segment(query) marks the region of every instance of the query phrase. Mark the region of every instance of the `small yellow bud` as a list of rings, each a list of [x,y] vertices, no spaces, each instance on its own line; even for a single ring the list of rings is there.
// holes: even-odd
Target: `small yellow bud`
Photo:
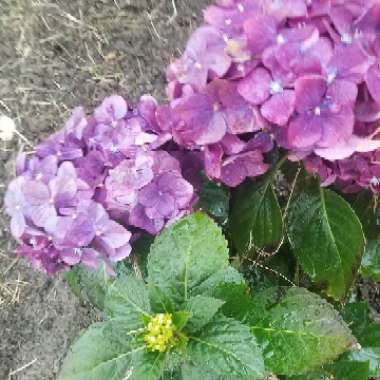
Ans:
[[[172,320],[172,315],[167,313],[168,314],[158,314],[152,318],[147,327],[147,332],[144,338],[144,341],[148,350],[151,351],[165,352],[168,349],[174,346],[176,342],[174,333],[175,327]]]

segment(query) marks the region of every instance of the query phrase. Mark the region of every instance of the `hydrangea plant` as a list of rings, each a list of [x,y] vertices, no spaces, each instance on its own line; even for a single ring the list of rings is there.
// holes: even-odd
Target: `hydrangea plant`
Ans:
[[[360,301],[355,286],[358,278],[380,281],[380,235],[378,199],[380,180],[379,3],[375,0],[219,0],[204,11],[205,22],[191,37],[182,56],[171,63],[167,71],[169,103],[160,105],[147,94],[136,105],[117,95],[106,98],[90,117],[81,107],[75,110],[63,129],[37,146],[33,155],[21,155],[17,161],[17,178],[11,182],[5,197],[5,209],[11,219],[11,232],[19,243],[18,253],[51,275],[63,270],[74,292],[97,307],[101,320],[83,333],[73,345],[63,365],[59,380],[180,380],[272,379],[279,375],[282,380],[363,380],[380,375],[380,325],[370,321],[367,304]]]

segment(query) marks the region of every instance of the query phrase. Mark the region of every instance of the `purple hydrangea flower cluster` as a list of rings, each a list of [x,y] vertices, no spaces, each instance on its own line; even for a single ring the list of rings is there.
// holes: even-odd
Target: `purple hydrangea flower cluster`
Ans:
[[[195,199],[193,186],[182,175],[179,153],[161,149],[171,138],[170,133],[161,130],[156,119],[157,102],[151,96],[144,96],[137,105],[129,105],[121,96],[111,96],[103,101],[92,116],[87,117],[81,107],[76,109],[63,130],[53,135],[36,147],[36,152],[31,158],[21,154],[17,162],[17,178],[10,184],[5,197],[5,208],[11,219],[11,230],[14,237],[20,242],[19,253],[28,258],[37,266],[43,268],[51,274],[80,263],[96,268],[101,260],[112,274],[112,263],[122,260],[130,254],[132,234],[142,229],[152,234],[158,233],[165,225],[189,212]]]
[[[172,103],[163,110],[166,129],[171,129],[175,140],[179,143],[204,152],[205,167],[209,176],[234,187],[246,178],[261,174],[267,169],[262,154],[270,149],[270,145],[250,144],[264,134],[272,137],[278,145],[289,151],[291,159],[305,159],[309,168],[312,162],[327,162],[327,166],[355,166],[358,160],[368,161],[370,167],[377,165],[369,157],[376,156],[380,143],[374,127],[380,119],[380,3],[376,0],[218,0],[204,11],[205,24],[198,29],[189,40],[183,55],[172,63],[167,70],[168,94]],[[375,176],[365,176],[358,181],[365,187],[373,185]],[[345,169],[344,177],[350,176]]]

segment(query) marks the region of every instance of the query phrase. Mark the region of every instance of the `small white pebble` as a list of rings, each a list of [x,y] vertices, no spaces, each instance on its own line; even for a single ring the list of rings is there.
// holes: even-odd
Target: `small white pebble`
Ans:
[[[16,132],[16,127],[15,123],[12,119],[7,116],[3,115],[0,115],[0,140],[5,141],[10,141],[14,138],[15,130]]]

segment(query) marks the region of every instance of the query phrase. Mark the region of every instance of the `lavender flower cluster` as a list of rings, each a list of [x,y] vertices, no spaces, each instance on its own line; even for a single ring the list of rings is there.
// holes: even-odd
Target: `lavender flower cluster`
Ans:
[[[190,212],[197,199],[198,173],[203,170],[213,180],[234,188],[246,179],[262,175],[270,168],[264,157],[276,144],[289,152],[289,159],[303,161],[307,170],[320,176],[325,186],[336,182],[346,191],[357,191],[365,187],[380,193],[380,5],[378,0],[218,0],[204,11],[205,22],[191,37],[182,56],[171,64],[167,70],[169,103],[160,106],[151,96],[143,96],[137,105],[130,105],[120,96],[107,97],[89,118],[81,108],[76,109],[64,129],[40,144],[32,157],[20,156],[17,165],[17,177],[10,185],[5,198],[6,211],[11,217],[11,231],[20,244],[19,253],[50,273],[81,263],[95,268],[102,259],[112,273],[112,263],[126,258],[131,252],[130,242],[143,230],[155,235],[167,224]]]
[[[81,107],[76,109],[63,130],[53,135],[37,147],[35,154],[30,158],[22,154],[17,161],[17,178],[10,184],[5,197],[5,208],[11,219],[11,230],[14,237],[20,242],[19,253],[51,274],[80,263],[96,268],[101,259],[111,274],[112,264],[126,258],[131,252],[130,242],[137,227],[152,234],[158,233],[166,223],[173,221],[190,211],[194,200],[194,188],[182,175],[180,151],[171,153],[161,149],[171,138],[170,134],[160,129],[155,116],[157,104],[152,97],[144,96],[136,106],[129,105],[121,96],[113,96],[104,100],[91,117],[87,117]]]
[[[217,0],[215,5],[209,6],[204,12],[205,23],[190,38],[183,56],[171,64],[166,73],[169,81],[168,94],[172,100],[169,108],[172,113],[170,120],[175,141],[195,149],[202,148],[205,152],[205,167],[209,176],[234,187],[245,178],[261,174],[267,169],[260,154],[270,148],[269,144],[259,145],[256,140],[273,138],[278,145],[288,150],[292,160],[304,160],[308,169],[321,175],[326,185],[338,181],[349,192],[363,187],[380,190],[379,163],[380,78],[380,3],[376,0]]]

